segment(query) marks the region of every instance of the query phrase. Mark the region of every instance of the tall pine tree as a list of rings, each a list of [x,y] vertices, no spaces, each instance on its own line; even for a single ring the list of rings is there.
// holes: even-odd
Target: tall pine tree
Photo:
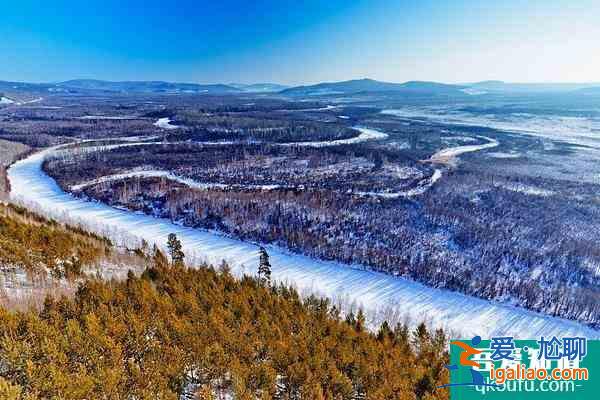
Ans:
[[[271,278],[271,265],[269,259],[269,255],[264,247],[260,247],[259,252],[259,261],[258,274],[261,281],[266,284],[270,284]]]
[[[183,264],[184,258],[185,256],[182,249],[182,245],[180,241],[174,233],[168,234],[168,240],[167,245],[170,256],[173,264]]]
[[[153,250],[153,256],[152,258],[154,267],[163,267],[167,265],[168,265],[168,261],[166,257],[163,253],[158,247],[158,246],[154,245]]]

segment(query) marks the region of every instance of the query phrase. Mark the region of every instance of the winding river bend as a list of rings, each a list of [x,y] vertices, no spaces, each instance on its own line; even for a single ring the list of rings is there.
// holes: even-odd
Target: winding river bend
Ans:
[[[280,248],[268,247],[271,258],[273,279],[294,285],[303,294],[313,293],[363,307],[370,320],[376,324],[385,319],[407,320],[413,324],[423,320],[435,327],[442,327],[456,334],[467,336],[477,334],[487,337],[494,335],[509,335],[521,338],[535,338],[542,335],[576,335],[600,339],[600,332],[575,322],[547,316],[511,306],[499,304],[448,291],[431,288],[418,283],[385,274],[368,271],[358,266],[353,267],[334,262],[321,261],[297,254],[292,254]],[[200,256],[203,260],[216,265],[226,259],[235,274],[254,274],[258,263],[258,247],[254,244],[225,237],[216,233],[179,226],[169,221],[114,208],[104,204],[82,200],[65,193],[52,178],[46,175],[42,169],[44,158],[56,149],[49,149],[34,154],[12,165],[8,172],[13,201],[63,222],[76,223],[87,229],[114,239],[125,234],[161,246],[165,245],[168,233],[176,233],[182,242],[186,253]]]

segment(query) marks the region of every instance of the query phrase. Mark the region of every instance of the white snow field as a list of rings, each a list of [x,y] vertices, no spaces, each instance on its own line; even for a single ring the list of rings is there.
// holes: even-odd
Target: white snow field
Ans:
[[[352,127],[360,132],[359,136],[347,139],[343,139],[330,141],[312,142],[304,142],[286,143],[280,145],[287,146],[294,146],[317,147],[322,147],[340,145],[351,144],[355,144],[375,140],[382,140],[388,138],[387,134],[376,130],[362,127]]]
[[[0,97],[0,105],[7,105],[12,104],[15,102],[9,98],[5,97]]]
[[[332,298],[336,301],[362,306],[372,325],[379,323],[384,319],[400,321],[404,319],[413,324],[423,320],[433,327],[442,327],[465,338],[477,334],[487,337],[495,335],[509,335],[521,338],[534,338],[553,335],[585,336],[589,338],[600,338],[599,332],[576,322],[550,317],[511,306],[498,304],[452,292],[430,288],[404,279],[338,263],[321,261],[287,252],[281,248],[267,247],[271,257],[273,280],[294,284],[303,295],[311,293]],[[117,240],[125,234],[163,247],[169,233],[176,233],[181,240],[187,254],[194,254],[215,265],[224,259],[229,262],[235,274],[255,274],[258,262],[257,245],[225,237],[215,233],[179,226],[168,221],[113,208],[103,204],[78,199],[62,191],[55,181],[43,172],[42,165],[45,156],[55,150],[50,149],[35,154],[14,164],[8,171],[12,189],[11,198],[16,202],[64,222],[78,223],[83,227]]]
[[[177,129],[180,127],[179,126],[171,124],[171,119],[167,117],[168,118],[161,118],[157,120],[154,124],[156,127],[163,129],[170,130]]]
[[[201,182],[188,178],[178,176],[168,171],[160,170],[142,170],[125,173],[109,175],[105,176],[69,187],[71,191],[80,191],[85,188],[99,184],[122,180],[130,178],[163,178],[180,183],[194,189],[198,189],[205,190],[213,188],[222,189],[237,188],[263,190],[272,190],[282,188],[284,187],[281,185],[235,185],[216,183],[207,183]]]
[[[76,117],[76,119],[85,120],[133,120],[140,119],[142,118],[133,115],[131,116],[116,116],[94,115],[85,115],[87,116]],[[156,122],[155,125],[157,124]]]
[[[600,140],[595,133],[600,129],[600,118],[593,118],[567,117],[555,115],[546,115],[542,116],[525,113],[515,113],[507,115],[496,115],[492,114],[478,115],[460,110],[463,104],[455,104],[451,106],[409,106],[398,109],[385,109],[380,113],[407,119],[417,119],[452,125],[487,127],[507,132],[513,132],[541,138],[600,149]]]
[[[518,134],[542,145],[543,149],[531,150],[522,155],[529,161],[525,167],[511,166],[512,172],[530,176],[543,176],[553,179],[600,184],[600,177],[597,166],[600,162],[600,118],[598,114],[600,110],[597,106],[573,111],[583,116],[578,117],[555,114],[535,114],[523,112],[503,113],[496,114],[492,109],[489,113],[465,111],[467,103],[455,103],[451,105],[419,106],[408,106],[397,109],[385,109],[380,113],[406,120],[427,123],[439,123],[448,125],[491,128],[508,135]],[[498,160],[517,158],[518,148],[517,153],[489,152],[485,155]],[[563,154],[554,152],[556,145],[569,149]]]
[[[439,169],[435,169],[431,177],[423,179],[418,183],[416,187],[407,190],[394,192],[358,192],[360,195],[377,197],[390,199],[405,198],[411,198],[423,194],[437,182],[442,176],[442,171]]]
[[[25,101],[17,103],[17,105],[24,105],[38,103],[44,100],[44,98],[40,97],[34,99],[33,100]]]
[[[482,139],[487,141],[487,143],[476,145],[468,145],[452,147],[443,149],[437,152],[430,157],[427,161],[435,163],[442,163],[453,164],[458,156],[466,153],[473,152],[496,147],[500,144],[494,139],[483,136],[476,136],[477,138]]]
[[[24,105],[37,103],[43,101],[43,98],[38,98],[31,100],[18,102],[9,98],[5,97],[0,97],[0,105],[8,105],[13,104],[19,106]]]

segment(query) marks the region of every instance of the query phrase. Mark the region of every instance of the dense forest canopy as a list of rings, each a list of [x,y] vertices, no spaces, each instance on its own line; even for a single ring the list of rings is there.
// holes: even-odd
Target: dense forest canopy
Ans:
[[[63,277],[77,277],[82,273],[82,269],[96,264],[111,248],[110,241],[88,233],[78,228],[65,226],[55,222],[44,219],[20,207],[0,205],[0,273],[5,273],[14,269],[21,269],[32,275],[42,275],[48,273],[58,278]]]
[[[50,221],[16,206],[0,206],[0,266],[3,274],[15,270],[25,270],[33,274],[48,274],[56,281],[76,278],[81,284],[74,294],[47,297],[42,306],[21,306],[18,311],[0,306],[0,398],[10,400],[63,399],[220,399],[226,396],[245,399],[447,399],[448,392],[435,387],[447,382],[447,338],[442,331],[429,331],[423,323],[413,331],[403,324],[391,327],[385,322],[377,332],[367,331],[365,316],[359,309],[342,316],[340,307],[317,297],[301,298],[295,290],[285,286],[271,286],[269,279],[234,278],[224,263],[218,270],[206,265],[191,269],[183,265],[183,256],[177,236],[170,235],[168,246],[172,264],[158,248],[135,251],[147,267],[140,277],[130,272],[125,279],[109,281],[85,276],[83,268],[100,263],[109,252],[116,251],[109,241],[76,228]],[[265,250],[260,269],[268,275],[268,255]]]
[[[74,298],[47,299],[43,310],[18,313],[0,310],[0,397],[7,399],[177,399],[181,398],[216,399],[228,395],[244,399],[447,399],[447,391],[435,387],[447,382],[446,336],[440,331],[430,332],[422,324],[412,333],[402,324],[392,329],[385,323],[377,334],[366,332],[362,313],[348,315],[343,321],[338,310],[326,301],[311,297],[303,301],[294,290],[283,286],[271,287],[248,277],[238,281],[228,273],[224,264],[218,272],[207,266],[196,269],[165,265],[163,257],[155,258],[156,262],[139,278],[131,274],[122,282],[89,281],[78,290]]]
[[[217,230],[237,238],[263,243],[272,243],[316,258],[366,265],[373,269],[423,282],[431,286],[459,291],[474,296],[516,304],[537,311],[581,321],[595,327],[600,323],[599,278],[595,267],[600,261],[600,249],[594,239],[599,215],[595,197],[597,186],[585,183],[564,183],[549,179],[500,176],[489,172],[445,171],[442,179],[427,190],[419,191],[434,172],[433,168],[391,151],[374,151],[370,146],[354,145],[325,148],[284,147],[264,144],[203,146],[196,144],[163,144],[155,146],[130,146],[94,152],[85,149],[48,159],[43,167],[67,190],[77,183],[84,183],[80,195],[113,205],[173,220],[191,227]],[[102,181],[103,176],[145,170],[171,171],[172,175],[200,183],[197,187],[168,178],[142,177]],[[418,196],[402,195],[418,191]]]

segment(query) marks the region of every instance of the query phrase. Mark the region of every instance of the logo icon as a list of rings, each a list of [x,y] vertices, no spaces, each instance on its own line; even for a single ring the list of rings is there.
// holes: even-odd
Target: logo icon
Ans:
[[[460,354],[459,365],[463,367],[470,367],[469,370],[471,374],[472,382],[454,383],[449,383],[438,387],[463,386],[491,386],[496,387],[501,385],[491,384],[485,382],[482,374],[477,370],[473,368],[481,369],[481,364],[468,358],[482,353],[482,351],[471,346],[477,346],[481,343],[481,336],[476,336],[471,339],[471,345],[465,343],[460,341],[452,341],[450,346],[456,346],[462,349]],[[458,369],[458,365],[454,364],[450,365],[447,365],[446,368],[451,371]]]
[[[450,382],[437,388],[449,388],[450,398],[464,400],[482,400],[482,396],[488,400],[517,399],[526,398],[532,400],[596,399],[600,388],[600,381],[592,378],[600,360],[600,341],[579,337],[566,336],[562,337],[542,336],[537,339],[518,340],[511,336],[498,336],[485,339],[478,335],[470,339],[453,339],[450,343],[450,361],[446,367],[450,375]]]

